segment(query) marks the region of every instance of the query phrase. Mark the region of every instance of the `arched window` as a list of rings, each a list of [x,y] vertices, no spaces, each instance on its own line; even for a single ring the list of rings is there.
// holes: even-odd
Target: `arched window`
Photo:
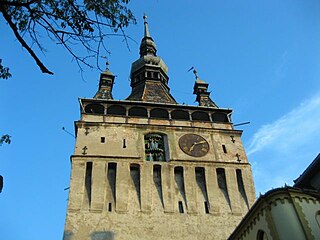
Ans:
[[[175,110],[171,112],[171,117],[172,119],[185,120],[189,120],[189,113],[187,111],[179,110]]]
[[[136,116],[143,117],[147,117],[147,110],[145,108],[139,107],[133,107],[129,109],[129,116]]]
[[[145,135],[144,139],[145,143],[145,152],[146,160],[149,161],[166,161],[165,146],[165,140],[163,135],[161,134],[155,133],[151,133],[146,135]]]
[[[320,211],[317,211],[316,215],[315,216],[318,226],[320,227]]]
[[[215,113],[213,113],[212,116],[212,121],[215,122],[229,122],[228,117],[225,113],[221,113],[217,112]]]
[[[107,108],[107,114],[115,115],[124,116],[126,115],[126,109],[122,106],[117,105],[113,105]]]
[[[89,104],[85,106],[85,111],[86,113],[99,114],[104,114],[104,106],[100,104],[92,103],[94,104]]]
[[[192,113],[192,120],[197,120],[206,121],[210,121],[209,116],[206,112],[196,111]]]
[[[153,109],[150,112],[150,117],[165,119],[169,119],[169,115],[167,111],[163,109],[157,108]]]
[[[268,240],[267,234],[262,230],[258,230],[257,234],[257,238],[255,239],[260,240]]]

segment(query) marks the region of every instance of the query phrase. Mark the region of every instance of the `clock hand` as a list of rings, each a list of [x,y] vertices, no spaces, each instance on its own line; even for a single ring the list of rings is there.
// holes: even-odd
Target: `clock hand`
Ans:
[[[190,146],[189,152],[192,152],[196,144],[196,142],[194,142],[191,147]]]
[[[201,144],[207,142],[203,140],[203,141],[198,142],[194,142],[192,146],[190,147],[189,152],[193,151],[194,147],[199,144]]]

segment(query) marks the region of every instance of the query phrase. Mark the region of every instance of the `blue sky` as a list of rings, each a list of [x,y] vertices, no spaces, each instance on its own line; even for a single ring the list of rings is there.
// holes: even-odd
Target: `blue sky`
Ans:
[[[237,128],[245,130],[242,139],[252,166],[257,195],[270,189],[292,183],[319,153],[320,113],[320,2],[316,0],[286,0],[200,1],[137,0],[129,4],[138,20],[138,25],[130,26],[125,32],[136,41],[129,41],[130,52],[120,38],[114,37],[105,41],[111,52],[109,58],[111,71],[117,76],[114,88],[114,98],[125,99],[131,91],[128,81],[131,63],[139,57],[138,49],[143,32],[142,14],[147,12],[150,32],[157,45],[158,53],[169,67],[169,83],[172,93],[178,102],[194,105],[195,97],[192,93],[194,81],[193,73],[187,71],[191,66],[195,66],[201,79],[208,81],[212,99],[221,107],[234,109],[233,122],[239,123],[248,121],[252,123]],[[5,179],[5,187],[0,196],[0,239],[13,240],[62,239],[68,193],[63,189],[69,186],[70,166],[69,158],[73,151],[75,139],[62,131],[62,127],[73,133],[73,122],[79,118],[78,97],[92,97],[97,89],[100,72],[87,70],[82,80],[76,65],[68,54],[59,47],[44,39],[47,53],[39,55],[51,71],[55,72],[54,76],[43,75],[27,53],[23,50],[1,18],[0,25],[0,50],[3,63],[11,67],[12,79],[0,81],[1,108],[2,112],[0,120],[1,132],[12,135],[12,144],[0,146],[0,173]]]

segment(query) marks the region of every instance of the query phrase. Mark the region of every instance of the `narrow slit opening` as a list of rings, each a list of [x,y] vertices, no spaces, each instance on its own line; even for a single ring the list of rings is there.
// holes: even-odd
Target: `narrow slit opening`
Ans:
[[[208,211],[209,213],[209,206],[208,201],[209,203],[208,196],[206,182],[205,169],[202,167],[196,167],[195,170],[196,181],[199,188],[201,192],[202,197],[201,201],[204,201],[205,203],[205,210],[206,214]],[[207,207],[208,209],[206,209]]]
[[[247,207],[248,209],[249,207],[249,205],[245,189],[243,181],[242,172],[240,169],[236,169],[236,174],[238,187],[238,191],[239,191],[243,199],[244,200]]]
[[[180,194],[180,195],[185,203],[186,207],[187,207],[186,195],[185,190],[184,175],[183,168],[179,166],[174,168],[174,173],[176,185]]]
[[[209,205],[207,201],[204,202],[205,212],[207,214],[209,214]]]
[[[178,203],[179,213],[184,213],[183,205],[182,201],[179,201]]]
[[[230,207],[231,205],[230,199],[229,197],[227,184],[225,172],[225,169],[221,168],[217,168],[216,170],[218,186],[223,194],[226,200],[229,205]]]
[[[108,167],[107,176],[110,188],[111,189],[112,199],[115,204],[116,201],[116,180],[117,168],[117,164],[115,163],[108,163]]]
[[[158,195],[160,199],[162,206],[163,208],[164,206],[163,195],[162,190],[162,186],[161,169],[161,165],[154,165],[153,168],[153,177],[154,183],[158,193]]]
[[[227,150],[225,145],[222,145],[223,152],[226,153],[227,153]]]
[[[108,212],[112,212],[112,203],[108,203]]]
[[[91,192],[92,176],[92,162],[87,162],[86,164],[86,168],[85,183],[85,187],[87,194],[87,195],[89,206],[90,208],[91,202]]]
[[[140,177],[140,166],[136,164],[131,164],[130,167],[130,173],[133,183],[136,193],[138,202],[140,207],[141,207],[141,194]]]
[[[128,147],[126,145],[126,139],[123,139],[123,148],[124,148]]]

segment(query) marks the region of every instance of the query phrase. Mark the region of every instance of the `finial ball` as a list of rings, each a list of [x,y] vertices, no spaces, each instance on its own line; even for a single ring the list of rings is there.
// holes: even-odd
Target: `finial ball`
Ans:
[[[144,13],[143,18],[145,23],[146,21],[147,23],[147,15]]]

